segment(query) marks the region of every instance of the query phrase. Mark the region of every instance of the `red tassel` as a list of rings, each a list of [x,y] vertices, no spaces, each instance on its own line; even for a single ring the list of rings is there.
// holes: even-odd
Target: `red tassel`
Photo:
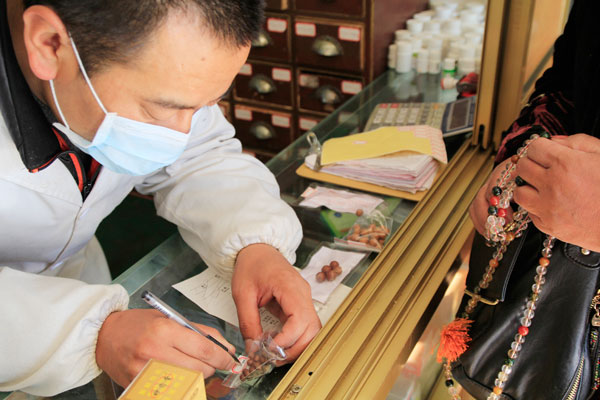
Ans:
[[[445,359],[450,363],[455,361],[466,351],[468,347],[467,343],[471,341],[471,339],[468,334],[468,329],[473,321],[463,318],[457,318],[443,328],[441,332],[440,345],[437,354],[437,362],[441,363]]]

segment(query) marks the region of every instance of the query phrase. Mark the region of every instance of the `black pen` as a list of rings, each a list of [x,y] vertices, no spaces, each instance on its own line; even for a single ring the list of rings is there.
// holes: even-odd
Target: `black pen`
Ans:
[[[228,348],[213,337],[197,328],[188,320],[156,296],[146,289],[141,295],[144,301],[146,301],[150,306],[164,314],[168,318],[189,329],[203,336],[217,345],[227,352],[232,357],[236,363],[239,363],[238,359],[228,351]]]

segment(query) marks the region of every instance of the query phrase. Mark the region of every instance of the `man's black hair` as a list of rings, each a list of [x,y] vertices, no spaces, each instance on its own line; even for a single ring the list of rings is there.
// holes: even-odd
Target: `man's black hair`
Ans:
[[[198,13],[200,23],[224,42],[239,47],[248,45],[258,32],[262,23],[263,15],[263,0],[23,0],[25,8],[35,5],[47,6],[53,9],[64,23],[76,44],[84,65],[90,74],[112,62],[125,62],[145,43],[145,39],[162,23],[171,10],[182,11],[188,13]]]

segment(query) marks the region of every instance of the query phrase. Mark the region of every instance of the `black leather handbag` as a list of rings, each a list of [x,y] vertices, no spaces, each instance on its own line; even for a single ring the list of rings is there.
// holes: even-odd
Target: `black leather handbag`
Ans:
[[[556,240],[546,278],[528,334],[499,399],[528,400],[579,400],[592,398],[595,392],[594,388],[600,383],[599,345],[600,315],[592,305],[597,293],[600,269],[600,254]],[[453,377],[476,399],[486,399],[494,386],[495,379],[508,355],[508,351],[520,324],[519,320],[524,308],[524,302],[531,290],[545,235],[531,226],[522,236],[512,242],[500,263],[488,288],[480,292],[484,299],[469,316],[474,321],[468,333],[472,339],[468,348],[452,366]],[[494,250],[486,246],[484,237],[476,234],[471,253],[470,268],[466,284],[471,291],[481,278]],[[470,297],[465,294],[459,312],[459,316]]]

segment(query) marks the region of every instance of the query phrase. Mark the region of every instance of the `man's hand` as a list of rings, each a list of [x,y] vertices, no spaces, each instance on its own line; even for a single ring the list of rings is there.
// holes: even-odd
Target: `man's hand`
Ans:
[[[232,357],[215,344],[202,336],[168,319],[162,314],[155,310],[132,309],[113,313],[106,319],[100,330],[96,347],[96,360],[99,367],[107,373],[113,380],[123,387],[128,385],[148,361],[151,358],[200,371],[207,377],[212,375],[216,369],[229,370],[235,365]],[[236,349],[226,341],[216,329],[197,324],[202,331],[212,336],[228,347],[233,355]]]
[[[266,305],[283,323],[282,331],[274,337],[275,342],[285,350],[288,357],[286,361],[295,360],[317,333],[321,326],[312,302],[310,286],[289,263],[277,249],[265,244],[253,244],[240,251],[237,258],[232,283],[232,289],[233,297],[237,307],[241,333],[245,339],[256,339],[262,334],[259,312],[259,308]]]
[[[594,251],[600,251],[600,140],[584,133],[566,137],[554,137],[550,140],[541,138],[534,141],[530,144],[527,155],[518,162],[516,173],[526,181],[527,185],[515,188],[514,201],[528,211],[532,221],[538,229],[559,239]]]
[[[485,236],[485,224],[488,217],[489,200],[492,195],[492,188],[498,184],[498,180],[505,168],[506,164],[510,162],[510,160],[506,160],[498,165],[492,172],[486,183],[482,186],[472,203],[469,210],[470,216],[476,229],[481,235]],[[512,221],[512,210],[509,206],[507,209],[507,214],[505,217],[507,223]],[[517,175],[513,172],[510,179],[514,179]]]

